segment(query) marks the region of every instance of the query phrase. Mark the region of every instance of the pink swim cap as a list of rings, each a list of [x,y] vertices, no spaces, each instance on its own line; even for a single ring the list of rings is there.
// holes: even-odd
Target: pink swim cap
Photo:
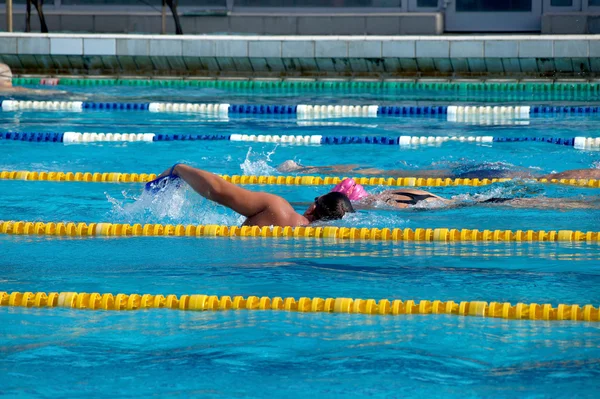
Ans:
[[[351,178],[346,178],[332,189],[331,192],[339,192],[344,194],[352,201],[358,201],[368,196],[368,194],[365,190],[363,186],[357,183]]]

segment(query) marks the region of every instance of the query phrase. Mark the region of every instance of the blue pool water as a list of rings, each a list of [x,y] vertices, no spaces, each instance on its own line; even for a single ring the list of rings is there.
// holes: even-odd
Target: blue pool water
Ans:
[[[436,316],[379,317],[359,315],[237,311],[200,313],[163,310],[115,312],[44,309],[0,308],[0,394],[9,397],[104,397],[108,394],[123,397],[173,396],[240,397],[596,397],[600,365],[600,329],[595,323],[524,321]],[[67,238],[0,235],[0,291],[61,291],[126,293],[336,297],[593,304],[599,306],[600,245],[581,243],[402,243],[280,239],[166,238]],[[291,158],[305,165],[353,164],[386,170],[458,170],[479,165],[544,173],[599,166],[600,153],[541,143],[455,143],[406,149],[395,146],[306,146],[224,142],[104,143],[82,145],[1,141],[0,170],[24,170],[159,173],[178,161],[223,174],[277,174],[276,165]],[[199,115],[112,112],[0,112],[3,131],[69,131],[231,134],[410,135],[458,135],[598,137],[598,115],[537,116],[520,125],[482,126],[429,117],[328,119],[308,126],[293,118],[239,117],[213,120]],[[23,220],[146,223],[240,224],[242,220],[236,214],[203,200],[187,188],[146,197],[138,184],[28,182],[0,180],[0,220]],[[489,229],[598,230],[600,211],[593,209],[517,209],[506,206],[468,206],[452,209],[412,210],[361,210],[334,225],[377,227],[444,227]],[[104,88],[70,88],[64,98],[84,97],[93,100],[238,102],[284,104],[306,103],[345,104],[449,104],[448,94],[315,93],[231,92],[212,89]],[[598,190],[518,181],[483,187],[431,187],[433,193],[468,201],[476,196],[554,197],[598,202]],[[286,197],[299,211],[329,187],[254,186]],[[546,104],[549,100],[538,96],[530,101],[488,100],[475,96],[461,99],[473,104]],[[368,187],[375,193],[385,187]]]

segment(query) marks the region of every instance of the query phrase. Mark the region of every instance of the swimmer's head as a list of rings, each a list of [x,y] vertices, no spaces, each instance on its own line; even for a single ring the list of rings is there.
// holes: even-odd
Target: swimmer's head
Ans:
[[[12,87],[12,72],[10,68],[7,64],[0,63],[0,87]]]
[[[293,172],[303,168],[303,167],[296,162],[292,160],[287,160],[275,168],[280,172]]]
[[[324,221],[341,219],[347,213],[353,213],[355,211],[350,201],[346,195],[338,192],[331,192],[322,196],[315,198],[315,202],[307,210],[303,215],[311,222],[322,220]]]

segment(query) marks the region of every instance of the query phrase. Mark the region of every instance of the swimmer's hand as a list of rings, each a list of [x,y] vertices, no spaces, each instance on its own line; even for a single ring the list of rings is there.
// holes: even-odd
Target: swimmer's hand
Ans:
[[[170,175],[171,176],[179,176],[177,172],[177,168],[175,168],[179,165],[177,162],[176,164],[166,170],[160,174],[157,178],[157,179],[162,177]]]

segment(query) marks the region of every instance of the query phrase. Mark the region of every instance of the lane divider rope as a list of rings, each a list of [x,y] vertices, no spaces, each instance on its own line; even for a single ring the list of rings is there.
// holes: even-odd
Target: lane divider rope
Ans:
[[[460,242],[482,241],[489,242],[577,242],[600,243],[600,232],[565,230],[515,230],[493,230],[433,228],[365,228],[322,226],[317,227],[245,226],[204,225],[140,224],[61,222],[0,221],[0,234],[17,235],[33,235],[79,237],[95,236],[110,237],[157,236],[200,237],[230,237],[297,238],[355,240],[377,241]]]
[[[223,116],[229,116],[238,114],[269,115],[294,115],[300,119],[309,119],[333,117],[366,117],[389,116],[440,115],[446,115],[448,120],[457,121],[465,115],[490,115],[497,118],[501,116],[511,118],[528,118],[532,115],[550,114],[585,114],[596,113],[600,112],[600,106],[460,106],[456,105],[444,106],[390,106],[368,105],[320,105],[300,104],[296,105],[228,104],[200,103],[164,103],[154,102],[150,103],[57,101],[5,100],[0,103],[1,108],[5,111],[30,110],[67,111],[99,110],[118,111],[181,112]]]
[[[0,180],[42,181],[65,182],[125,183],[146,183],[157,178],[157,174],[106,172],[57,172],[23,171],[0,171]],[[496,178],[492,179],[464,178],[403,177],[399,178],[373,177],[353,177],[354,180],[360,184],[368,186],[419,187],[472,186],[483,186],[495,183],[511,181],[511,178]],[[296,176],[268,176],[246,175],[216,175],[233,184],[266,185],[298,185],[302,186],[325,185],[334,185],[339,183],[346,177]],[[596,179],[526,179],[542,183],[550,183],[592,188],[600,188],[600,180]]]
[[[347,298],[291,297],[223,296],[195,294],[178,296],[174,295],[90,293],[66,292],[0,292],[0,306],[7,307],[63,308],[95,310],[139,310],[156,308],[198,311],[251,310],[263,310],[311,313],[335,313],[381,315],[422,315],[441,314],[461,316],[470,316],[519,320],[575,321],[600,322],[600,310],[592,305],[572,305],[560,304],[555,307],[550,304],[524,303],[513,304],[506,302],[419,300],[402,300]]]
[[[66,144],[101,142],[146,142],[169,141],[218,141],[251,142],[330,145],[353,144],[367,144],[398,145],[404,147],[413,147],[419,145],[439,145],[447,142],[492,143],[539,142],[568,146],[580,149],[600,148],[600,137],[595,138],[587,137],[560,138],[548,137],[504,137],[482,136],[389,136],[333,136],[311,135],[253,135],[233,134],[229,135],[209,134],[167,134],[145,133],[109,133],[87,132],[65,132],[61,133],[53,132],[0,132],[0,140],[6,140],[36,142],[62,142]]]
[[[33,85],[104,86],[143,86],[166,87],[191,87],[233,89],[251,89],[284,91],[319,90],[334,90],[359,91],[388,90],[415,91],[426,90],[482,93],[491,92],[501,92],[505,95],[525,93],[555,94],[561,96],[582,96],[600,92],[600,85],[596,82],[550,82],[546,83],[530,82],[448,82],[381,80],[345,80],[333,79],[309,80],[305,79],[267,80],[257,79],[253,80],[243,79],[194,79],[190,80],[176,79],[125,79],[63,78],[25,78],[17,77],[12,79],[13,85]]]

